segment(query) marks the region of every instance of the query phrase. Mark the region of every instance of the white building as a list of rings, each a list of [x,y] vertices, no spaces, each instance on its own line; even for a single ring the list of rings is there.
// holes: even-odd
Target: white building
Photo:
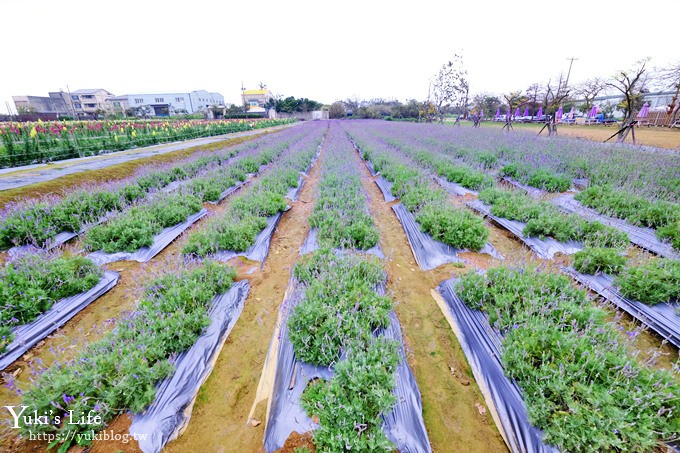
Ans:
[[[131,94],[111,97],[107,101],[111,103],[111,111],[119,111],[123,112],[130,108],[141,107],[149,107],[149,114],[152,116],[167,116],[180,113],[209,113],[209,108],[215,106],[224,107],[224,96],[218,93],[201,90],[181,93],[162,93],[140,94]]]

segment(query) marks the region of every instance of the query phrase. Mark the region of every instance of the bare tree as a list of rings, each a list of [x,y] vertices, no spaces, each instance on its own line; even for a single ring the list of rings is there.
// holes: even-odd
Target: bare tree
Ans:
[[[527,102],[530,106],[533,111],[536,111],[537,109],[539,94],[541,94],[541,85],[538,83],[534,83],[529,86],[525,91],[527,96]]]
[[[594,77],[583,82],[576,86],[575,90],[575,94],[579,97],[583,98],[584,102],[584,112],[590,111],[594,103],[594,99],[606,88],[606,81],[598,77]]]
[[[518,107],[523,103],[526,102],[526,97],[522,95],[522,91],[514,91],[502,95],[506,101],[508,106],[508,110],[506,114],[506,122],[502,129],[508,128],[507,129],[509,132],[512,128],[511,121],[512,114],[514,109]]]
[[[673,99],[672,97],[671,102],[666,108],[666,114],[665,125],[672,125],[680,112],[680,103],[677,102],[680,94],[680,60],[668,66],[660,69],[657,73],[657,77],[663,88],[666,88],[674,90]]]
[[[431,82],[430,87],[431,87],[430,94],[428,101],[432,103],[439,121],[442,122],[445,114],[452,105],[462,109],[466,114],[469,92],[469,84],[467,78],[467,72],[463,66],[462,55],[454,54],[453,59],[444,64]]]
[[[612,76],[611,80],[607,82],[607,86],[614,88],[619,91],[624,95],[624,99],[621,104],[624,109],[624,118],[621,127],[618,132],[617,142],[623,142],[627,136],[632,126],[634,120],[645,89],[648,81],[646,65],[651,58],[645,58],[634,63],[634,67],[629,69],[619,70]]]
[[[539,134],[547,127],[549,135],[557,134],[556,112],[562,104],[569,96],[569,91],[566,82],[563,78],[563,74],[560,75],[556,86],[552,84],[550,80],[548,81],[544,95],[543,104],[547,120],[544,126],[539,132]]]

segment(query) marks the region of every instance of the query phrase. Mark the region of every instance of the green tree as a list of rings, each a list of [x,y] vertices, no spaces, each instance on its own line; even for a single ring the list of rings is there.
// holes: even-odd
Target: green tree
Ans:
[[[329,118],[334,119],[340,118],[344,118],[346,115],[346,111],[344,103],[337,101],[339,102],[334,102],[329,108]]]

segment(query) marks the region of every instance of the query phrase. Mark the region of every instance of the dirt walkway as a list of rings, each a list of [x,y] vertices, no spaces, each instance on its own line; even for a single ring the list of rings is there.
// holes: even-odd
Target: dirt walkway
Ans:
[[[353,153],[357,165],[361,168],[362,182],[369,197],[369,210],[380,232],[380,244],[387,258],[388,287],[396,303],[396,311],[403,330],[406,352],[421,393],[423,404],[423,416],[433,450],[437,452],[463,451],[470,452],[503,452],[507,449],[490,416],[480,410],[485,404],[458,341],[430,293],[440,282],[464,270],[450,264],[425,272],[421,271],[415,261],[402,226],[389,206],[384,200],[370,173],[357,154]],[[475,259],[484,261],[480,254],[467,254],[466,259]]]

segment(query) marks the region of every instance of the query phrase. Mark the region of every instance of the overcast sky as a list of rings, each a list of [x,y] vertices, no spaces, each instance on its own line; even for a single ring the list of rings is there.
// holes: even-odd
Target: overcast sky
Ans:
[[[48,91],[103,88],[117,94],[180,92],[202,89],[221,93],[227,102],[240,103],[240,86],[252,89],[262,82],[278,95],[310,98],[325,103],[352,97],[363,98],[425,99],[429,80],[454,52],[462,52],[473,93],[522,90],[535,82],[545,82],[569,71],[569,57],[576,57],[571,72],[570,83],[596,76],[606,77],[644,57],[652,57],[650,66],[663,66],[680,59],[677,35],[680,0],[630,1],[569,0],[559,1],[493,0],[449,1],[287,1],[283,0],[229,1],[116,0],[108,1],[0,0],[0,33],[3,51],[0,66],[0,113],[7,112],[6,103],[14,110],[11,95],[47,96]]]

